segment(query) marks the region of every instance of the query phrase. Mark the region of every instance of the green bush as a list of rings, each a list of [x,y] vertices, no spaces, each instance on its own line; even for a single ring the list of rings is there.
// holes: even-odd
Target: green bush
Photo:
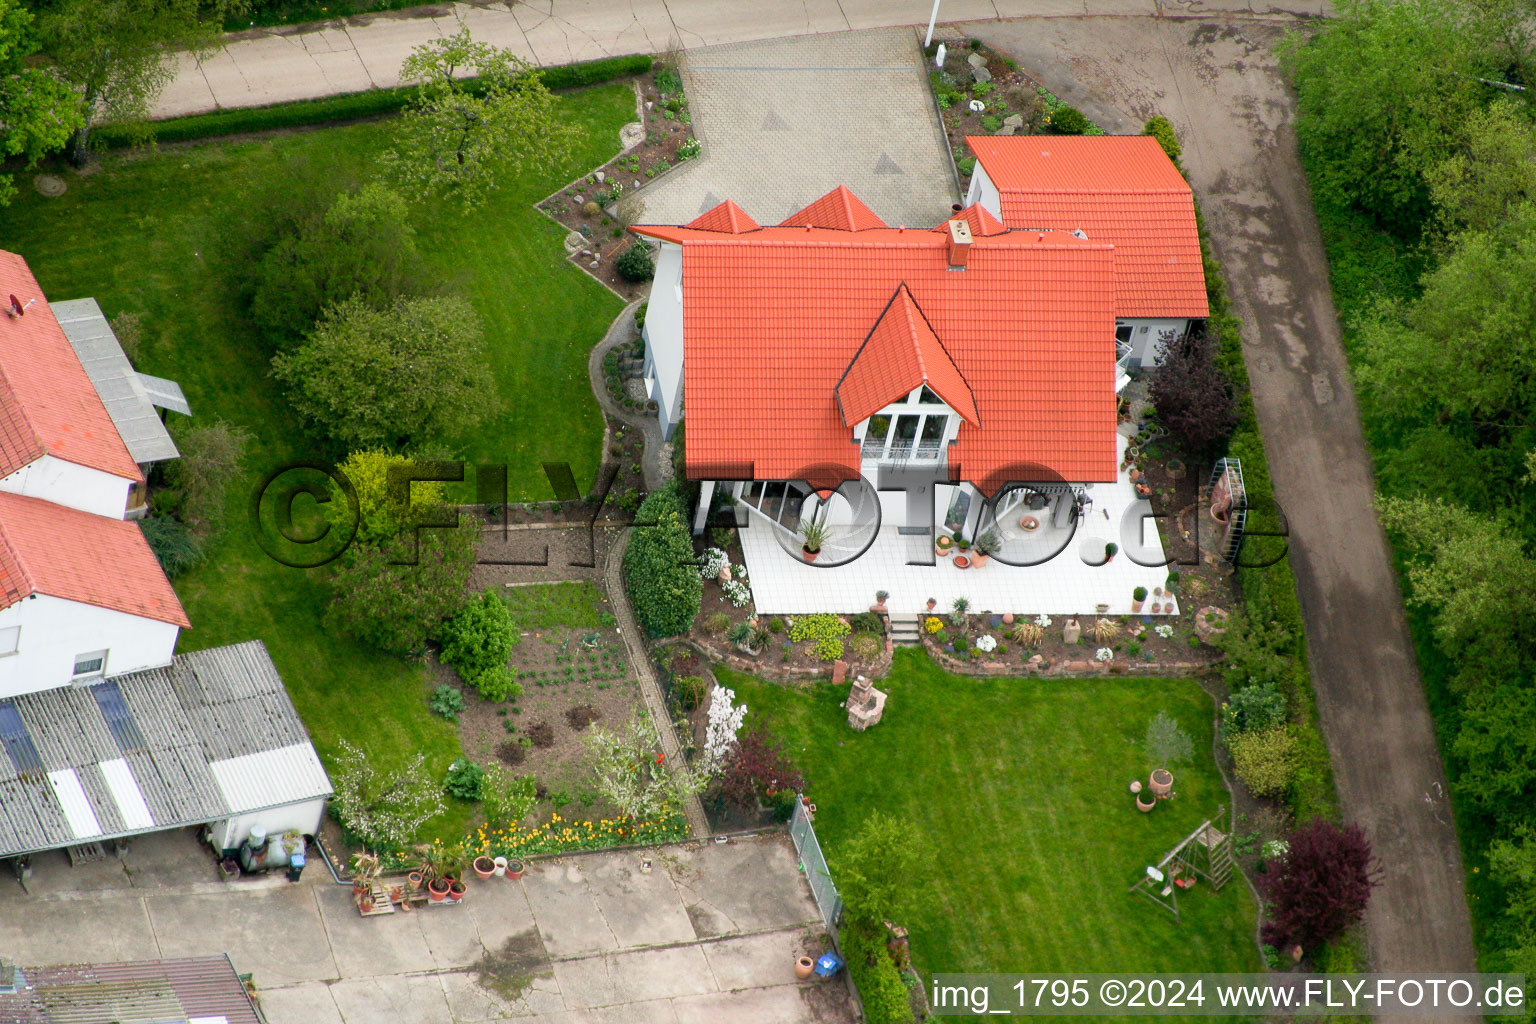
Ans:
[[[634,315],[635,325],[637,331],[643,330],[644,325],[648,308],[648,301],[640,303],[636,310]]]
[[[724,636],[731,628],[732,622],[730,616],[723,612],[714,612],[705,617],[704,624],[706,631],[715,636]]]
[[[886,947],[883,927],[871,927],[863,925],[849,925],[840,936],[842,950],[850,974],[858,990],[868,1024],[910,1024],[914,1021],[908,989]]]
[[[851,630],[856,633],[884,634],[884,623],[880,615],[873,612],[861,612],[850,616],[849,623]]]
[[[857,658],[868,660],[878,657],[881,652],[883,645],[880,638],[868,633],[862,633],[852,637],[848,642],[848,647]]]
[[[450,720],[456,720],[459,714],[465,710],[466,704],[460,690],[450,685],[444,684],[436,688],[429,700],[429,706],[430,710]]]
[[[175,519],[165,515],[153,514],[140,521],[139,526],[149,546],[167,577],[174,578],[189,569],[199,561],[202,553],[195,538],[187,526]]]
[[[1090,126],[1088,118],[1077,109],[1068,105],[1063,104],[1052,111],[1050,117],[1050,128],[1053,133],[1064,135],[1081,135],[1087,132]]]
[[[158,142],[174,142],[305,125],[367,118],[399,112],[417,93],[415,86],[401,86],[303,101],[221,111],[155,122],[154,137]],[[542,69],[540,73],[546,87],[551,90],[573,89],[650,71],[652,61],[648,54],[604,59]],[[105,125],[92,131],[92,143],[112,148],[125,148],[139,143],[130,126]],[[475,83],[470,82],[470,92],[476,92]]]
[[[463,758],[459,758],[450,765],[444,782],[444,789],[453,797],[467,801],[478,801],[482,798],[486,775],[485,770],[480,766]]]
[[[789,638],[795,642],[812,642],[812,655],[819,660],[829,662],[841,658],[844,651],[844,638],[851,631],[848,623],[834,615],[821,613],[798,616],[790,629]]]
[[[706,685],[704,679],[699,676],[685,676],[675,678],[673,685],[678,704],[683,711],[693,711],[701,705],[705,695]]]
[[[1282,725],[1262,731],[1245,733],[1229,738],[1228,743],[1238,778],[1255,796],[1278,798],[1286,796],[1294,782],[1298,766],[1296,741],[1288,727]]]
[[[655,270],[654,261],[649,248],[644,242],[637,239],[615,262],[616,269],[627,281],[636,282],[652,280]]]
[[[1003,117],[997,114],[987,114],[981,118],[981,125],[983,129],[990,133],[996,132],[1002,128],[1003,124]]]
[[[1244,733],[1265,731],[1286,723],[1287,702],[1277,683],[1272,681],[1263,684],[1233,691],[1222,707],[1223,721],[1229,744],[1233,737]]]
[[[675,480],[646,497],[639,507],[624,560],[626,587],[640,625],[652,637],[676,636],[688,631],[700,610],[703,588],[695,562],[685,508]]]
[[[1172,125],[1165,116],[1157,115],[1147,121],[1144,127],[1143,134],[1153,136],[1159,143],[1171,161],[1177,164],[1181,154],[1181,148]]]
[[[500,701],[522,693],[509,666],[511,653],[519,638],[506,605],[496,593],[488,590],[469,602],[443,625],[439,637],[442,647],[442,661],[452,667],[487,700]]]

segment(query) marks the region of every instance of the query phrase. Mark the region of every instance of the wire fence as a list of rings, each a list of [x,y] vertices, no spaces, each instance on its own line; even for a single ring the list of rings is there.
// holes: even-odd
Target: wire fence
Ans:
[[[790,833],[803,871],[809,883],[828,933],[835,939],[838,933],[838,924],[843,907],[843,901],[833,881],[807,809],[807,805],[803,795],[798,794],[790,827]]]

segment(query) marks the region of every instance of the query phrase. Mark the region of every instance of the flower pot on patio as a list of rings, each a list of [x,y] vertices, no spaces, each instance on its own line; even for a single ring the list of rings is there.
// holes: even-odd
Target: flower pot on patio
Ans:
[[[947,557],[952,553],[953,545],[953,539],[946,535],[940,535],[935,542],[935,546],[936,554],[940,557]]]
[[[1146,588],[1138,586],[1133,591],[1132,612],[1135,613],[1140,611],[1147,594]]]
[[[428,886],[428,893],[430,902],[442,902],[447,899],[450,891],[450,885],[447,879],[442,878],[432,879]]]
[[[1165,768],[1160,768],[1153,771],[1150,776],[1149,787],[1153,795],[1158,798],[1166,798],[1171,794],[1174,780],[1171,771]]]
[[[990,555],[977,549],[970,557],[972,566],[976,568],[982,568],[990,559]]]
[[[1026,532],[1032,532],[1039,528],[1039,520],[1034,515],[1024,515],[1019,520],[1019,525],[1022,530]]]
[[[797,979],[802,981],[810,978],[814,972],[815,962],[811,957],[802,955],[798,957],[795,963],[795,974]]]
[[[448,899],[455,902],[462,900],[464,898],[467,888],[462,881],[455,879],[449,883],[449,888]]]
[[[805,561],[809,563],[815,561],[819,553],[819,549],[814,551],[806,547],[802,547],[802,553]]]
[[[506,857],[500,856],[493,859],[494,869],[494,875],[498,877],[504,877],[507,871],[508,861]]]
[[[957,555],[952,559],[955,567],[962,570],[970,568],[971,564],[970,558],[966,555]]]
[[[482,855],[474,859],[473,863],[473,867],[477,875],[482,879],[487,880],[494,876],[496,868],[495,862],[491,857]]]
[[[522,877],[526,869],[525,863],[519,859],[512,859],[507,861],[506,870],[506,877],[515,880]]]
[[[407,887],[409,891],[413,893],[420,892],[424,884],[424,875],[422,871],[416,870],[407,874]]]

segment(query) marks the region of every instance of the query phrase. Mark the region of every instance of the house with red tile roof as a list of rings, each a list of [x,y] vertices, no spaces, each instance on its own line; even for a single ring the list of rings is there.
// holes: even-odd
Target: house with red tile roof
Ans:
[[[1119,392],[1132,380],[1134,347],[1117,341],[1117,327],[1167,319],[1181,331],[1205,311],[1197,237],[1192,264],[1201,304],[1183,301],[1187,280],[1165,281],[1142,250],[1156,230],[1137,236],[1100,229],[1130,213],[1103,213],[1088,232],[1060,222],[1026,226],[1009,223],[999,203],[973,202],[938,225],[891,226],[842,186],[776,225],[763,226],[730,200],[682,226],[646,225],[631,229],[659,247],[644,331],[646,385],[668,437],[686,416],[685,468],[688,478],[706,482],[694,526],[702,530],[714,490],[722,486],[761,530],[742,532],[758,612],[861,611],[874,595],[835,593],[824,584],[779,585],[796,574],[787,564],[845,565],[877,552],[888,582],[903,574],[908,554],[933,565],[935,529],[973,541],[1011,563],[1069,531],[1095,507],[1089,490],[1115,494],[1116,513],[1134,514],[1137,494],[1124,477],[1124,439],[1117,430]],[[797,537],[807,522],[821,523],[834,538],[812,557]],[[1123,602],[1095,600],[1084,586],[1059,600],[1086,605],[1129,603],[1132,583]],[[1122,526],[1114,522],[1095,550],[1119,546]],[[1168,243],[1179,264],[1188,257],[1182,235],[1173,230]],[[766,561],[765,537],[781,548],[788,562]],[[921,609],[925,600],[915,591],[892,599]],[[977,559],[970,555],[945,565],[967,568]],[[1101,499],[1097,511],[1108,519],[1111,503]]]
[[[1051,136],[967,137],[966,142],[977,161],[965,202],[980,205],[1010,228],[1076,233],[1089,240],[1113,244],[1116,252],[1116,337],[1131,367],[1155,366],[1170,342],[1183,336],[1193,322],[1208,317],[1202,258],[1191,187],[1153,136]]]

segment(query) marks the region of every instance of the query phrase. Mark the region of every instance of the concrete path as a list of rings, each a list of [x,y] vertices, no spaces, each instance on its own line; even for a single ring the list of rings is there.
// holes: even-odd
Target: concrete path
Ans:
[[[480,2],[435,4],[397,12],[272,29],[254,29],[230,36],[225,50],[199,65],[189,58],[182,61],[175,80],[158,99],[152,116],[167,117],[225,108],[251,106],[398,85],[400,65],[415,46],[468,26],[476,38],[506,48],[535,63],[554,65],[602,57],[860,29],[925,24],[932,7],[924,0],[801,0],[797,3],[755,3],[745,0],[484,0]],[[1329,0],[943,0],[940,17],[945,23],[1017,17],[1160,17],[1217,12],[1260,18],[1325,12]]]
[[[942,221],[959,195],[958,183],[913,31],[897,28],[724,45],[686,51],[682,64],[694,131],[703,145],[701,157],[663,176],[640,193],[645,223],[685,223],[729,197],[761,224],[777,223],[839,185],[846,185],[889,224],[929,227]]]
[[[1372,512],[1373,478],[1331,298],[1325,257],[1293,133],[1294,99],[1276,71],[1272,48],[1285,26],[1217,18],[1180,20],[1086,18],[1024,21],[965,27],[1043,77],[1045,84],[1115,132],[1134,132],[1154,112],[1172,119],[1245,328],[1245,353],[1276,491],[1291,522],[1291,557],[1309,630],[1311,667],[1345,816],[1367,829],[1385,872],[1365,921],[1376,971],[1398,973],[1475,969],[1460,853],[1433,730],[1384,536]]]
[[[23,966],[168,957],[227,951],[237,971],[251,973],[270,1024],[714,1024],[729,1015],[737,1024],[852,1024],[844,986],[795,982],[792,960],[802,952],[820,953],[820,918],[786,835],[775,834],[724,844],[690,844],[653,850],[651,872],[643,873],[639,851],[617,851],[536,862],[520,882],[471,880],[465,903],[365,919],[358,916],[349,888],[335,885],[316,857],[298,885],[277,876],[226,884],[213,880],[214,861],[185,831],[138,838],[126,857],[70,869],[60,853],[38,858],[32,897],[13,883],[0,884],[0,949]]]

